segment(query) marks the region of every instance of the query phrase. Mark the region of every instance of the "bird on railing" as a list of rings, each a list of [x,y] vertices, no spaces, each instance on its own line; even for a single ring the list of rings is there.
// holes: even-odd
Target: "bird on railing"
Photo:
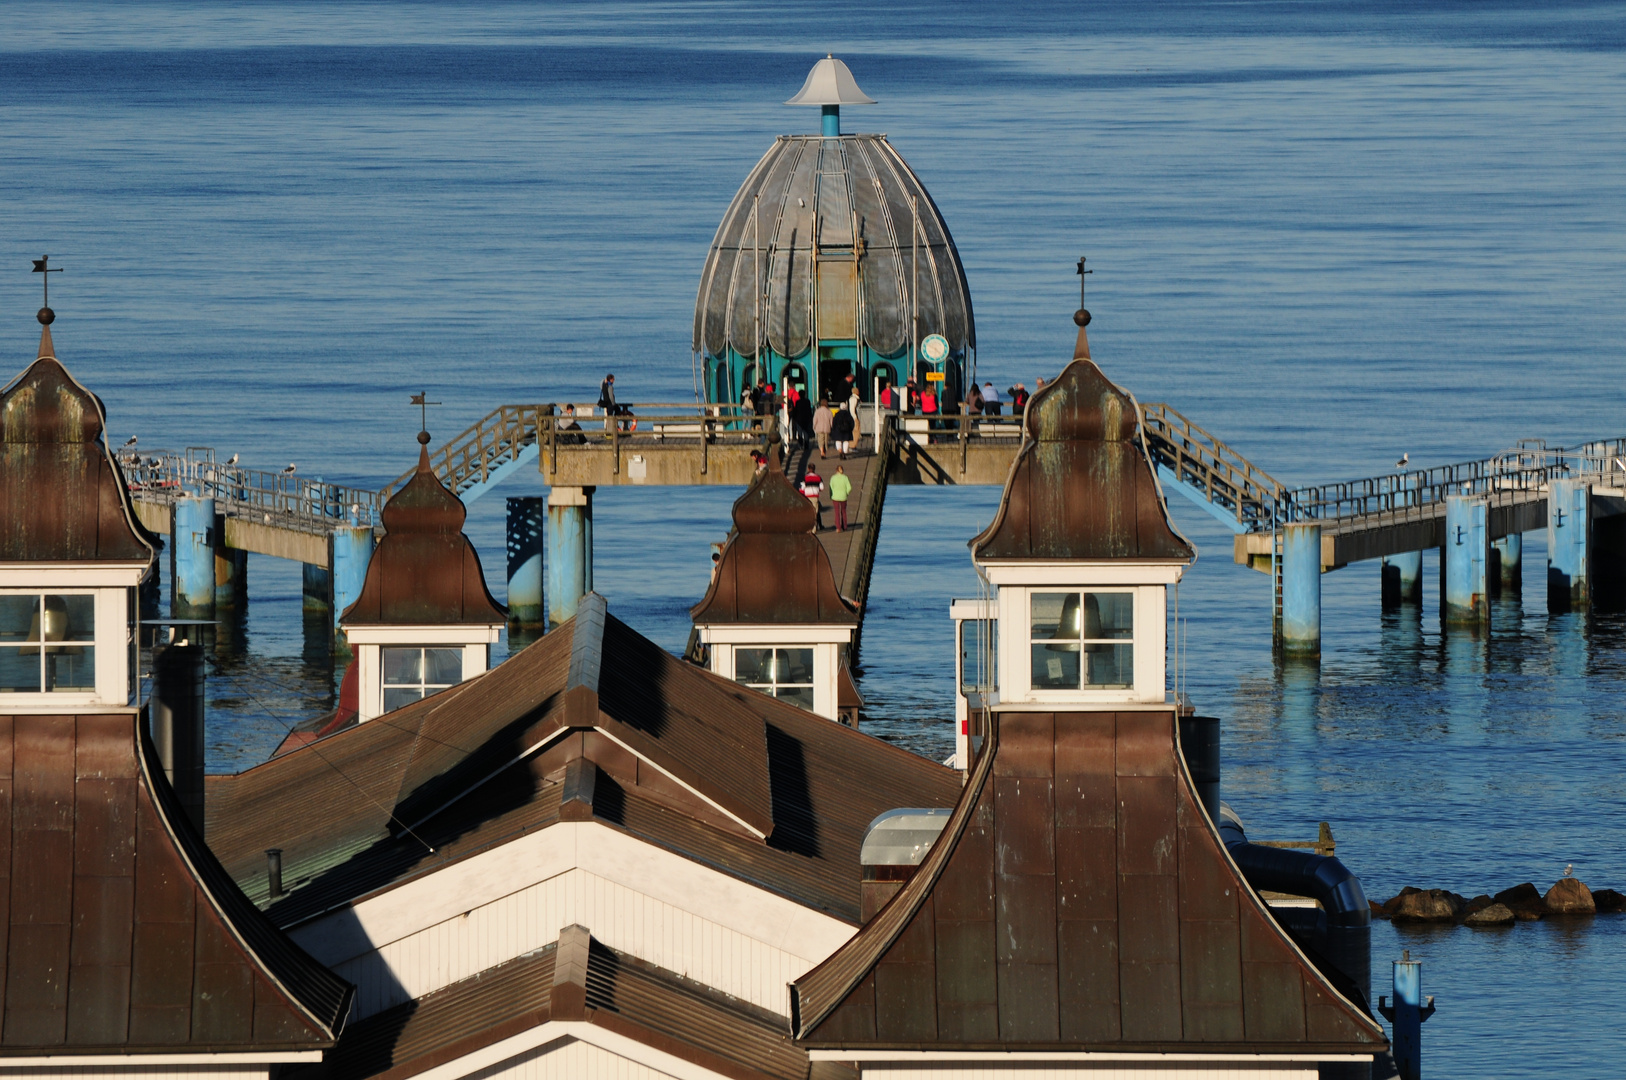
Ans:
[[[137,443],[139,437],[133,435],[122,445],[126,448],[134,447]]]
[[[238,453],[234,453],[225,463],[229,466],[234,466],[238,463],[240,456]]]
[[[1397,461],[1395,466],[1398,470],[1404,468],[1409,462],[1409,451],[1403,453],[1402,457]]]
[[[296,463],[289,463],[282,472],[285,475],[293,475],[296,471]]]

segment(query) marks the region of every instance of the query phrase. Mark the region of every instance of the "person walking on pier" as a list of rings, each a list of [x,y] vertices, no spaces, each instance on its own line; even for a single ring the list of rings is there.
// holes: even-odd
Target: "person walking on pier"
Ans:
[[[790,416],[793,432],[799,447],[806,447],[813,436],[813,426],[814,420],[813,411],[807,394],[795,392],[796,396],[790,411]]]
[[[833,418],[827,400],[821,398],[812,420],[812,428],[818,444],[820,458],[825,458],[833,423]]]
[[[836,531],[845,531],[847,524],[847,507],[852,487],[851,481],[844,471],[844,467],[838,465],[830,481],[830,496],[832,504]]]
[[[801,492],[812,503],[815,513],[815,522],[812,531],[816,534],[822,527],[820,497],[823,491],[823,480],[811,463],[801,483]]]
[[[607,436],[612,432],[612,424],[616,423],[615,417],[618,411],[615,394],[615,376],[610,372],[601,383],[598,407],[602,410],[605,417],[604,430]]]
[[[831,437],[835,443],[839,458],[845,459],[850,450],[854,432],[855,418],[848,408],[847,404],[843,403],[832,419]]]

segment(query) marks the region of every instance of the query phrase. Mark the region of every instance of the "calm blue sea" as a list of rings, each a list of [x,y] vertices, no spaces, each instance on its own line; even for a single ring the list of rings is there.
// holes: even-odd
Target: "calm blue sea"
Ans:
[[[706,246],[733,191],[777,133],[813,130],[816,113],[783,107],[815,58],[834,50],[880,104],[847,112],[847,130],[884,130],[929,186],[960,246],[976,308],[981,372],[1000,386],[1056,372],[1070,355],[1078,255],[1089,255],[1095,357],[1142,400],[1167,400],[1285,482],[1322,481],[1486,455],[1527,436],[1559,443],[1626,433],[1626,5],[1443,3],[895,4],[425,3],[9,3],[0,8],[0,338],[13,371],[33,357],[39,289],[26,260],[51,253],[58,354],[107,401],[112,437],[155,448],[206,445],[254,464],[379,485],[413,462],[417,390],[438,401],[429,427],[447,437],[502,402],[589,397],[607,370],[632,402],[689,398],[691,311]],[[1173,513],[1203,554],[1181,589],[1191,695],[1224,723],[1226,795],[1257,836],[1309,837],[1324,818],[1375,898],[1412,883],[1473,893],[1555,878],[1569,862],[1591,884],[1626,889],[1626,620],[1547,614],[1538,588],[1500,603],[1489,638],[1441,634],[1435,614],[1382,615],[1376,565],[1358,564],[1325,578],[1325,656],[1317,669],[1272,663],[1267,578],[1231,563],[1229,534],[1179,498]],[[1419,957],[1440,1010],[1423,1031],[1432,1076],[1618,1076],[1626,1042],[1615,1013],[1626,976],[1626,918],[1485,932],[1375,930],[1376,988],[1403,947]],[[976,594],[964,544],[992,515],[998,491],[895,489],[888,501],[862,661],[874,732],[940,757],[951,745],[950,596]],[[601,490],[596,501],[596,580],[615,613],[671,649],[681,647],[735,491]],[[253,607],[212,677],[211,767],[233,769],[264,757],[288,725],[330,705],[334,670],[303,647],[297,566],[252,559]],[[501,596],[503,505],[494,495],[471,506],[470,531]],[[1540,585],[1546,553],[1527,537],[1526,580]],[[540,493],[534,476],[505,493]]]

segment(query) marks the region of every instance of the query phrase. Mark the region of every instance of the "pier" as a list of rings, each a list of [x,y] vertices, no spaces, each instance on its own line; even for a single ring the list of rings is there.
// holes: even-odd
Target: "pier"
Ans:
[[[1187,498],[1233,532],[1235,561],[1270,575],[1275,638],[1284,653],[1315,656],[1320,644],[1320,575],[1357,562],[1380,559],[1383,604],[1421,603],[1421,551],[1442,552],[1441,614],[1450,625],[1482,628],[1489,620],[1488,598],[1499,588],[1518,588],[1523,533],[1545,529],[1548,542],[1547,603],[1553,612],[1587,607],[1602,588],[1613,589],[1626,520],[1626,437],[1560,448],[1530,441],[1481,459],[1291,489],[1166,403],[1141,404],[1141,429],[1165,492]],[[539,471],[550,494],[509,499],[507,563],[513,622],[519,625],[556,625],[574,614],[577,599],[592,589],[592,499],[599,486],[744,486],[755,472],[754,455],[779,447],[786,472],[799,478],[813,450],[794,446],[777,416],[754,416],[732,405],[657,404],[609,421],[589,404],[503,404],[431,452],[434,471],[467,504],[527,468]],[[297,560],[305,565],[306,609],[337,617],[356,597],[380,526],[379,508],[410,473],[375,491],[218,461],[206,447],[132,457],[124,462],[142,524],[168,537],[177,615],[197,617],[246,603],[246,552]],[[848,460],[853,529],[820,532],[844,597],[861,606],[867,597],[887,489],[892,485],[1002,485],[1022,440],[1021,417],[902,415],[863,405],[856,451]]]

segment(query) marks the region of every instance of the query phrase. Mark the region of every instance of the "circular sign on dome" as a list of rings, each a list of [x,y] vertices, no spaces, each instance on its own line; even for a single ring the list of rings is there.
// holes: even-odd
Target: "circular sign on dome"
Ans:
[[[934,363],[942,362],[949,355],[949,344],[944,336],[935,333],[928,336],[921,341],[920,348],[921,355],[927,360]]]

